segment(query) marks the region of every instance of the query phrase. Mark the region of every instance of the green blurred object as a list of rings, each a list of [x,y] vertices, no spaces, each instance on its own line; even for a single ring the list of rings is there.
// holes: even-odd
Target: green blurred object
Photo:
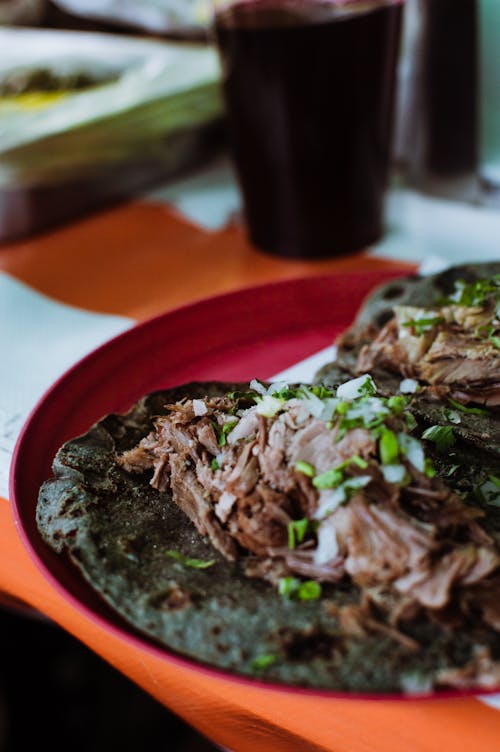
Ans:
[[[55,87],[50,91],[28,89],[0,96],[0,240],[11,239],[35,232],[114,198],[120,198],[145,184],[174,174],[201,156],[214,126],[223,119],[223,107],[219,90],[220,70],[217,56],[212,47],[202,44],[164,42],[102,34],[43,30],[0,29],[0,82],[42,71],[65,82],[85,75],[96,83],[77,89]]]

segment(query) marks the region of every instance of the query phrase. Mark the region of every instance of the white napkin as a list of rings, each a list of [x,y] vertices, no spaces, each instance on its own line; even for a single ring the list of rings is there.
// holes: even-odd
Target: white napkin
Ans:
[[[134,322],[127,318],[88,312],[55,302],[3,273],[0,274],[0,496],[8,497],[8,477],[13,448],[21,429],[31,410],[44,393],[64,371],[85,355],[110,338],[131,326]]]

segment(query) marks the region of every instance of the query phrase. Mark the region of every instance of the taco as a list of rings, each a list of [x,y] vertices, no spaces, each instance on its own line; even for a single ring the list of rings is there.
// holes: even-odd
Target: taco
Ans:
[[[170,650],[209,665],[242,675],[293,685],[356,692],[425,692],[446,687],[496,687],[500,685],[500,541],[499,480],[494,467],[467,452],[467,474],[425,451],[407,411],[405,396],[382,397],[371,377],[363,376],[332,389],[284,384],[190,384],[144,397],[126,415],[107,415],[86,434],[67,443],[59,450],[53,465],[54,476],[41,487],[36,520],[45,542],[62,556],[68,556],[91,585],[130,626]]]
[[[411,276],[394,281],[379,288],[365,302],[352,327],[339,338],[336,361],[320,371],[314,379],[320,383],[333,384],[353,375],[369,372],[373,374],[381,390],[389,394],[414,393],[411,408],[417,416],[429,424],[452,425],[456,435],[494,454],[498,454],[500,445],[500,263],[454,267],[440,274],[428,277]]]

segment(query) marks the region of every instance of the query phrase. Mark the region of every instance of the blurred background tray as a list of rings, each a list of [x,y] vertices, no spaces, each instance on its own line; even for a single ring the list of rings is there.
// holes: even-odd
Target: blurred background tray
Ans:
[[[0,33],[0,195],[0,241],[16,239],[44,229],[115,200],[122,199],[195,163],[223,142],[223,106],[219,88],[220,73],[218,59],[213,48],[205,43],[163,41],[108,34],[43,29],[1,28]],[[53,79],[60,83],[61,90],[41,91],[47,84],[29,81],[34,72],[42,73],[53,89]],[[75,90],[71,88],[82,73],[96,83]],[[29,83],[16,92],[15,83],[24,77]]]

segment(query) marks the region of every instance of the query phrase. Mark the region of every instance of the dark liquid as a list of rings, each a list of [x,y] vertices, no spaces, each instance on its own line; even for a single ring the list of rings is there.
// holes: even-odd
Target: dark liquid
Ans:
[[[400,4],[363,12],[336,11],[329,2],[243,1],[217,17],[216,30],[223,63],[224,84],[234,155],[240,179],[251,240],[262,249],[289,256],[329,256],[365,247],[382,235],[383,201],[388,175],[394,83],[401,17]]]

